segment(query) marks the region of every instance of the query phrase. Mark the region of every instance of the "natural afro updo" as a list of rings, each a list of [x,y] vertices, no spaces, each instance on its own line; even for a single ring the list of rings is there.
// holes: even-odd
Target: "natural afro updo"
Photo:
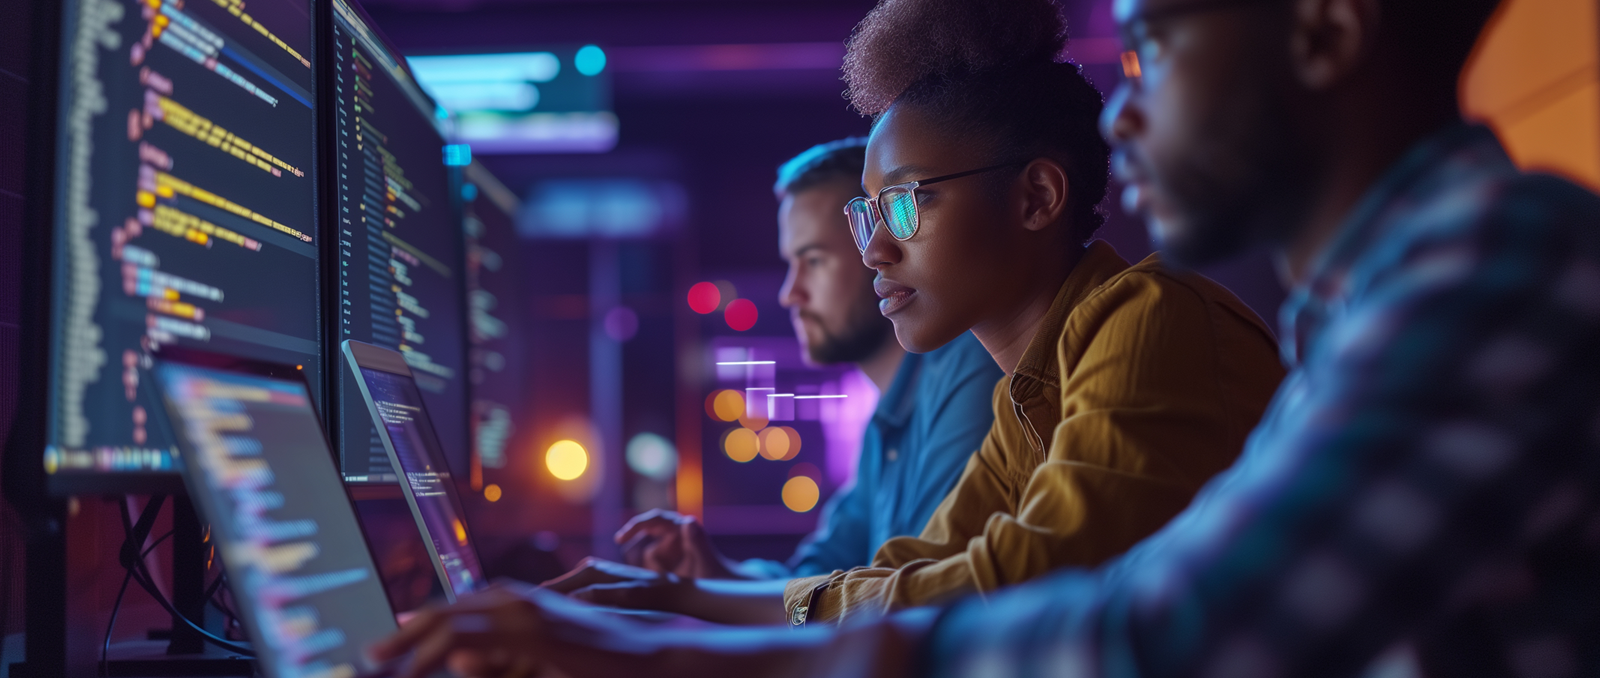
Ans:
[[[988,145],[995,162],[1025,161],[1045,156],[1061,164],[1068,173],[1072,243],[1087,243],[1106,218],[1097,208],[1107,191],[1110,149],[1097,131],[1103,99],[1075,65],[1061,60],[1066,43],[1066,27],[1055,0],[882,0],[852,32],[843,66],[848,99],[861,114],[879,117],[893,105],[911,106],[929,114],[946,132]]]

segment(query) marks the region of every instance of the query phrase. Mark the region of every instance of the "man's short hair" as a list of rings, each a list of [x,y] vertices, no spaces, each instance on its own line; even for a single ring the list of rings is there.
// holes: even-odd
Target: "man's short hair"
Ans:
[[[782,164],[778,169],[776,182],[773,189],[776,197],[780,200],[787,196],[834,181],[845,180],[860,194],[860,180],[864,170],[867,139],[863,137],[851,137],[814,146]]]

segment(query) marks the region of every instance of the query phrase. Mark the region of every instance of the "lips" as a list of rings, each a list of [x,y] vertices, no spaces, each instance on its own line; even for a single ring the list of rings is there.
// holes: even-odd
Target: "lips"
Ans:
[[[880,298],[879,307],[881,315],[889,316],[903,308],[912,302],[917,290],[880,277],[874,281],[874,290]]]
[[[1136,161],[1126,149],[1118,149],[1113,155],[1111,164],[1113,175],[1124,183],[1121,199],[1124,210],[1131,214],[1141,214],[1148,207],[1151,195],[1148,184]]]

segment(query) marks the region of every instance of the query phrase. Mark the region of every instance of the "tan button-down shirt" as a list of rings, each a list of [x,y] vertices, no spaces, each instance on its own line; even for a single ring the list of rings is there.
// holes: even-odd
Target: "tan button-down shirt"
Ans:
[[[1124,551],[1178,514],[1208,479],[1233,463],[1284,374],[1273,335],[1256,315],[1224,287],[1200,275],[1164,268],[1156,254],[1131,267],[1106,242],[1094,241],[1069,276],[1013,374],[998,383],[994,395],[995,423],[956,484],[918,538],[898,537],[883,544],[870,566],[789,581],[784,602],[794,623],[876,615],[1023,582],[1062,566],[1094,566]]]

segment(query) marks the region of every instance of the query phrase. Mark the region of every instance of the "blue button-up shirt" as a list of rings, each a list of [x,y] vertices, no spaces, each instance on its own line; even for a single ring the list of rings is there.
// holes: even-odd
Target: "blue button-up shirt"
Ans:
[[[1600,676],[1600,198],[1562,179],[1518,172],[1488,129],[1462,125],[1421,142],[1369,191],[1282,314],[1285,355],[1293,369],[1235,467],[1214,479],[1179,518],[1114,562],[1096,571],[1070,570],[981,599],[968,599],[938,614],[920,609],[884,622],[922,636],[920,667],[936,676],[1170,676],[1265,677],[1356,674],[1387,649],[1409,646],[1429,676]],[[871,665],[857,652],[849,661]]]
[[[787,578],[817,575],[869,564],[878,548],[891,537],[920,534],[935,509],[953,487],[972,453],[978,449],[993,423],[992,391],[1004,373],[974,336],[966,332],[951,343],[925,354],[906,354],[888,390],[881,397],[864,435],[854,483],[835,494],[823,508],[817,529],[807,537],[786,564],[759,560],[742,563],[747,572],[771,578]]]

